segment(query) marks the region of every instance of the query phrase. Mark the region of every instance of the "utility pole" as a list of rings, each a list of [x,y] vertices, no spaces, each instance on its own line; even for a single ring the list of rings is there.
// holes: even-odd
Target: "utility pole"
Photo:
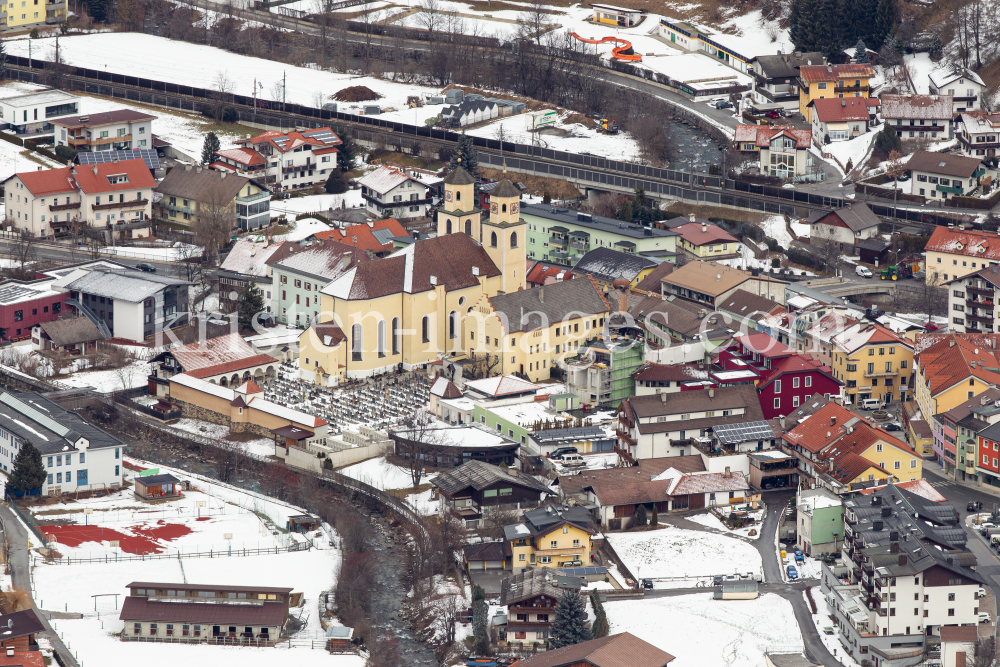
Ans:
[[[286,111],[286,98],[287,76],[287,71],[283,71],[282,98],[283,96],[282,103],[282,111]]]

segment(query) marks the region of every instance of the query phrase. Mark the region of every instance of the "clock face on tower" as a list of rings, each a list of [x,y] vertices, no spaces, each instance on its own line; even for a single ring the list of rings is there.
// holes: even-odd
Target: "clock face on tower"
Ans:
[[[491,204],[491,213],[496,214],[498,211],[498,207],[497,203],[493,202]]]
[[[516,216],[518,213],[519,207],[518,203],[515,203],[511,204],[510,209],[511,214]]]
[[[449,202],[451,202],[453,197],[453,195],[452,191],[446,191],[445,194],[445,200]]]

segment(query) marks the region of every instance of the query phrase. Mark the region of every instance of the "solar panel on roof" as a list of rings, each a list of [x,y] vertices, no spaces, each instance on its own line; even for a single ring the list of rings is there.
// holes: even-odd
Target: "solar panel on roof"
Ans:
[[[20,300],[25,297],[40,293],[35,290],[33,290],[22,285],[15,284],[7,286],[0,287],[0,303],[8,303]]]
[[[136,150],[114,151],[82,152],[77,154],[77,160],[80,165],[89,165],[110,163],[134,159],[143,159],[150,170],[160,168],[159,157],[155,149],[134,149]]]
[[[769,439],[774,437],[774,432],[766,421],[756,421],[739,424],[732,424],[722,425],[714,427],[714,434],[722,444],[727,444],[745,442],[749,441]]]

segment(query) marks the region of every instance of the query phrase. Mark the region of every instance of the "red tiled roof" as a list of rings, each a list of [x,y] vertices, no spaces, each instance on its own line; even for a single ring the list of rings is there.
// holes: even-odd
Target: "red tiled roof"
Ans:
[[[855,479],[871,468],[875,468],[884,473],[889,474],[886,470],[877,464],[870,461],[853,452],[846,452],[838,456],[828,460],[833,460],[833,470],[817,466],[817,471],[824,470],[829,475],[841,483],[847,483]]]
[[[72,177],[72,166],[62,168],[27,172],[16,174],[32,194],[36,196],[42,196],[59,193],[77,191],[77,186]]]
[[[271,363],[276,364],[280,363],[278,360],[268,355],[257,355],[252,357],[241,359],[220,364],[186,371],[187,375],[200,379],[242,370]]]
[[[757,384],[758,391],[762,389],[786,373],[818,371],[832,380],[836,381],[832,374],[832,369],[809,356],[803,355],[792,355],[778,360],[769,371],[762,372],[762,378]]]
[[[713,224],[704,225],[704,229],[701,223],[694,222],[678,226],[672,230],[676,232],[686,241],[694,245],[699,246],[718,243],[739,243],[739,240],[734,237],[718,226]]]
[[[812,139],[810,129],[798,129],[787,127],[776,127],[761,125],[739,124],[736,128],[734,139],[736,143],[754,142],[757,147],[768,147],[772,139],[779,134],[783,134],[796,141],[796,147],[806,149],[810,147]]]
[[[547,266],[541,263],[536,263],[530,270],[526,278],[526,283],[542,285],[548,278],[552,278],[553,282],[556,281],[556,277],[562,273],[562,280],[567,280],[572,279],[573,275],[571,271],[565,267],[551,266]]]
[[[795,354],[795,351],[781,343],[776,339],[765,333],[759,332],[758,333],[739,335],[734,338],[744,349],[761,355],[762,357],[770,359],[778,359]]]
[[[77,167],[74,176],[76,181],[83,192],[90,194],[156,187],[156,183],[143,159],[134,159],[115,163],[106,163]],[[127,181],[113,184],[108,181],[109,176],[125,174]]]
[[[976,642],[978,639],[978,628],[975,624],[965,626],[941,626],[940,631],[941,642]]]
[[[330,239],[357,248],[374,252],[384,252],[393,249],[392,241],[383,245],[373,234],[374,230],[388,229],[396,237],[408,235],[406,231],[398,220],[390,218],[371,222],[352,225],[342,229],[335,229],[314,234],[317,239]]]
[[[343,143],[330,127],[307,130],[303,132],[295,131],[284,133],[272,130],[267,131],[250,139],[237,142],[243,144],[257,144],[268,143],[276,150],[281,153],[292,151],[299,147],[307,145],[321,148],[332,147],[331,144],[338,144]],[[333,142],[325,142],[306,135],[315,133],[324,129],[334,136]],[[287,137],[287,142],[275,141],[283,137]]]
[[[984,231],[968,229],[961,231],[957,229],[950,229],[944,226],[937,226],[934,230],[925,247],[926,251],[938,252],[977,257],[987,259],[1000,260],[1000,234]]]
[[[230,148],[216,151],[216,155],[227,158],[248,166],[262,165],[266,164],[265,158],[255,150],[247,148]]]
[[[841,78],[869,78],[875,75],[871,65],[865,64],[842,64],[840,65],[804,65],[799,68],[800,77],[805,83],[820,82],[835,82]]]
[[[849,420],[856,417],[850,411],[834,402],[830,402],[783,435],[783,439],[790,444],[799,446],[813,453],[817,453],[833,442],[839,439],[846,431],[844,424]]]
[[[915,362],[919,367],[924,381],[928,386],[932,397],[970,377],[974,377],[989,385],[1000,385],[1000,374],[990,368],[997,368],[999,364],[997,352],[992,348],[978,345],[975,341],[966,340],[962,334],[949,334],[919,353]]]
[[[869,112],[866,98],[825,98],[812,100],[809,105],[814,107],[820,122],[827,123],[854,121],[869,121]]]

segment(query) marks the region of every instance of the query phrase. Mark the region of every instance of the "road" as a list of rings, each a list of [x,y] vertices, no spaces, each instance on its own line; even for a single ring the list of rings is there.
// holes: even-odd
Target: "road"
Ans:
[[[14,588],[32,592],[31,578],[28,530],[11,509],[5,504],[0,504],[0,525],[6,538],[9,549],[9,556],[12,584]],[[50,642],[54,650],[58,652],[67,667],[79,667],[78,663],[49,623],[48,619],[38,606],[36,601],[32,598],[32,608],[45,627],[44,635]]]
[[[46,263],[50,262],[62,264],[86,262],[92,259],[92,255],[89,251],[75,248],[67,244],[58,246],[46,243],[36,243],[33,249],[36,260]],[[107,255],[102,255],[101,258],[119,262],[128,266],[134,266],[141,261],[155,266],[158,274],[185,279],[187,275],[184,263],[150,259],[140,259]],[[11,257],[11,247],[12,241],[7,239],[0,239],[0,257],[6,258]],[[132,250],[140,250],[138,247]]]

